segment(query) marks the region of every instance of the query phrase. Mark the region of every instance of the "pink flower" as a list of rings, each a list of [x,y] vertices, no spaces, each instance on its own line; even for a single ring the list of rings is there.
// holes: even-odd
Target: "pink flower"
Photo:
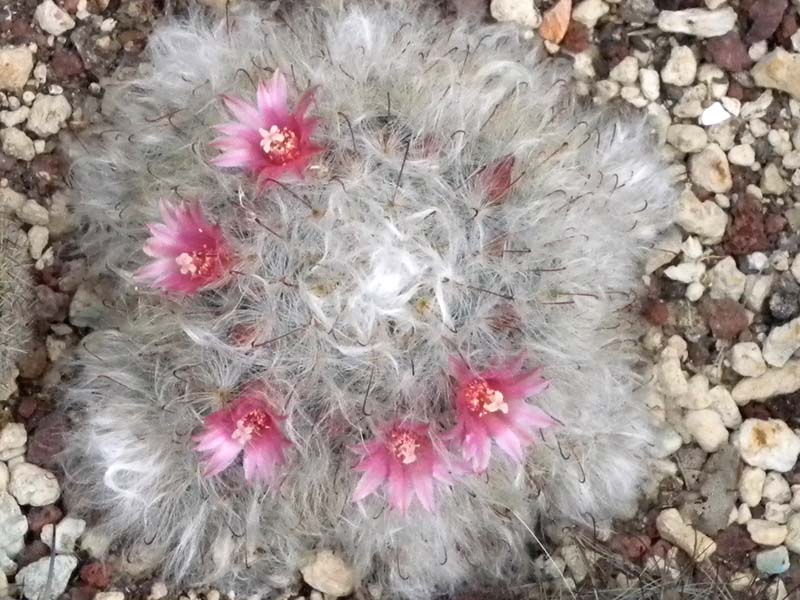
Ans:
[[[415,494],[423,507],[431,513],[435,507],[434,479],[446,484],[452,483],[450,473],[444,460],[433,444],[428,425],[418,423],[398,422],[382,428],[376,438],[353,449],[363,457],[354,469],[364,473],[356,488],[352,500],[357,502],[374,493],[388,479],[388,494],[390,506],[405,514]]]
[[[268,185],[270,179],[279,180],[288,174],[294,174],[300,178],[313,157],[324,149],[310,141],[319,119],[309,118],[305,115],[313,99],[313,93],[309,90],[300,99],[293,113],[289,112],[287,101],[288,92],[286,80],[280,72],[276,71],[269,83],[261,82],[258,87],[256,105],[249,104],[241,99],[227,96],[222,99],[236,121],[214,127],[224,135],[214,140],[211,145],[222,150],[221,154],[211,160],[216,166],[242,168],[257,179],[257,185],[261,190]]]
[[[487,165],[483,171],[478,175],[478,183],[485,193],[487,205],[496,205],[503,202],[512,185],[512,173],[515,162],[514,155],[507,155],[500,159]]]
[[[274,477],[277,467],[285,461],[284,452],[291,444],[282,433],[279,423],[284,418],[277,415],[268,404],[265,390],[259,386],[251,386],[233,401],[231,405],[205,417],[204,430],[193,438],[197,443],[196,451],[206,454],[204,461],[206,465],[204,476],[211,477],[219,474],[232,464],[242,452],[245,478],[249,483],[254,480],[269,481]]]
[[[135,277],[169,292],[194,293],[203,288],[219,282],[228,276],[234,259],[234,252],[225,239],[219,226],[213,225],[207,221],[198,202],[175,206],[163,200],[160,206],[163,223],[148,225],[151,236],[144,245],[143,251],[155,260],[137,271]]]
[[[522,370],[523,359],[520,358],[502,367],[479,374],[473,372],[461,359],[451,359],[451,367],[457,381],[456,406],[458,423],[451,435],[459,440],[462,445],[463,458],[470,463],[476,472],[484,472],[488,466],[491,452],[491,441],[495,441],[499,448],[519,463],[524,459],[524,448],[532,444],[537,430],[553,426],[556,422],[540,409],[525,402],[525,399],[543,391],[550,383],[541,377],[538,369],[526,372]]]

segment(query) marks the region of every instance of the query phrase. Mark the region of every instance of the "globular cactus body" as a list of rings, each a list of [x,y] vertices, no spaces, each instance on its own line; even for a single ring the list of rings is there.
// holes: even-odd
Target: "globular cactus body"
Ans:
[[[65,400],[77,426],[65,452],[68,490],[75,506],[93,512],[101,529],[127,545],[143,544],[171,578],[196,581],[225,580],[241,589],[283,586],[314,548],[332,548],[354,565],[358,581],[383,583],[388,593],[411,597],[524,577],[531,567],[526,548],[538,515],[588,523],[619,514],[634,503],[652,433],[643,406],[636,400],[636,319],[631,309],[639,261],[669,218],[670,185],[648,146],[647,128],[582,108],[569,94],[561,69],[537,57],[513,28],[436,21],[431,13],[369,3],[344,9],[300,11],[278,19],[245,11],[211,27],[197,16],[167,24],[152,38],[150,74],[122,85],[109,102],[113,126],[101,133],[98,147],[75,164],[75,183],[88,229],[83,248],[130,285],[120,299],[119,321],[85,338],[79,373]],[[279,122],[254,134],[242,124],[259,110]],[[181,222],[202,230],[202,250],[191,251]],[[292,114],[274,108],[281,91],[276,70],[284,75]],[[271,161],[241,170],[260,145]],[[170,281],[203,283],[170,293]]]

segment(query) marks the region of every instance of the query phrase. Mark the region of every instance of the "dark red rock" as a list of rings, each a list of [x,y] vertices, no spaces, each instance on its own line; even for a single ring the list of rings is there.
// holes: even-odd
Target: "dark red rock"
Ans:
[[[569,25],[566,33],[561,43],[561,47],[566,51],[575,54],[585,51],[591,45],[591,31],[582,23],[578,21],[572,20]]]
[[[100,562],[91,562],[84,565],[80,570],[80,579],[85,583],[95,588],[102,589],[106,589],[111,583],[111,568],[108,564]]]
[[[781,23],[784,14],[788,6],[788,0],[755,0],[749,10],[749,16],[752,21],[751,25],[744,38],[745,43],[749,45],[768,39],[775,33]]]
[[[38,399],[34,396],[25,396],[19,401],[17,408],[17,413],[22,419],[26,421],[34,415],[39,407]]]
[[[26,459],[29,462],[50,470],[58,469],[58,464],[54,457],[58,453],[63,449],[64,441],[64,436],[67,430],[67,426],[64,417],[57,413],[51,413],[40,420],[37,426],[29,436]]]
[[[650,551],[651,545],[651,541],[648,536],[641,534],[615,534],[610,541],[610,545],[613,550],[627,559],[631,561],[638,561]]]
[[[744,419],[751,419],[749,418],[767,420],[772,418],[772,414],[765,404],[756,402],[752,402],[739,408]]]
[[[707,322],[713,334],[717,339],[728,340],[733,340],[748,327],[749,323],[746,311],[742,305],[732,299],[727,298],[723,299],[709,299],[703,302],[700,309]]]
[[[728,251],[735,255],[743,255],[758,251],[765,251],[770,249],[763,215],[759,202],[750,196],[746,196],[737,202],[733,210],[733,220],[727,229],[725,246]]]
[[[753,64],[747,52],[747,46],[742,40],[738,32],[733,31],[721,36],[709,39],[706,44],[706,51],[710,56],[710,62],[713,62],[725,70],[732,72],[738,72],[748,70]]]
[[[800,26],[796,12],[792,9],[791,9],[785,13],[780,25],[776,31],[775,38],[778,44],[782,45],[788,50],[793,50],[790,39],[798,30]]]
[[[714,556],[715,559],[724,561],[727,564],[738,570],[750,567],[750,556],[756,547],[745,528],[739,525],[732,525],[719,533],[715,539],[717,546],[717,551]]]
[[[84,72],[84,67],[83,62],[79,54],[72,50],[61,48],[54,51],[49,66],[56,78],[60,80],[72,78],[77,76]]]
[[[33,533],[40,534],[45,525],[58,523],[63,517],[63,511],[55,505],[49,505],[41,507],[35,507],[30,510],[27,515],[29,530]]]
[[[783,230],[787,223],[786,218],[780,214],[771,213],[767,215],[764,221],[766,235],[775,235]]]
[[[669,321],[670,315],[669,305],[662,300],[657,299],[653,299],[647,301],[643,307],[642,312],[642,316],[653,325],[660,326],[666,325]]]

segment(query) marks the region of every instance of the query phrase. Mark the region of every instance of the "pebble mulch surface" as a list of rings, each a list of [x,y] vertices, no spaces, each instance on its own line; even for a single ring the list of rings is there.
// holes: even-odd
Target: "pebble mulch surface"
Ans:
[[[637,517],[625,523],[599,524],[592,531],[550,530],[551,556],[538,559],[542,582],[523,591],[526,598],[591,597],[600,589],[610,598],[800,598],[800,436],[800,358],[800,214],[800,0],[584,0],[574,6],[566,35],[554,52],[572,57],[577,91],[590,102],[623,106],[648,115],[678,185],[676,220],[647,266],[640,310],[650,326],[641,343],[653,358],[649,371],[649,406],[666,427],[657,447],[659,476]],[[156,0],[6,0],[0,10],[0,214],[24,232],[35,277],[36,343],[15,371],[0,381],[0,595],[37,600],[62,595],[73,600],[194,599],[218,600],[226,595],[217,589],[181,592],[141,577],[139,561],[118,555],[83,521],[63,513],[57,466],[52,461],[64,423],[51,412],[51,394],[63,377],[63,362],[102,309],[103,290],[94,289],[85,276],[86,266],[69,238],[77,226],[68,211],[66,148],[100,116],[104,86],[115,69],[134,66],[164,6]],[[459,12],[514,21],[531,30],[539,26],[542,14],[527,0],[453,0]],[[286,598],[302,593],[316,600],[329,582],[310,573],[348,580],[347,565],[320,555],[304,575],[318,589],[287,590]],[[225,2],[206,1],[214,9]]]

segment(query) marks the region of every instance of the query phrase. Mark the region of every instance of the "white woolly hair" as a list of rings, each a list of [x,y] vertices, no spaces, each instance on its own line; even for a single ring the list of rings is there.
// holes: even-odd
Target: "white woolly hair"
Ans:
[[[171,580],[198,582],[225,581],[236,590],[262,590],[288,585],[311,550],[329,547],[353,565],[360,584],[380,584],[389,597],[425,598],[469,586],[512,584],[530,576],[533,527],[539,517],[588,523],[628,513],[635,504],[653,434],[638,389],[634,296],[641,259],[670,219],[672,189],[642,120],[587,109],[569,95],[565,68],[541,58],[513,27],[442,21],[431,11],[363,2],[343,8],[303,8],[279,17],[248,8],[215,25],[197,14],[165,24],[152,37],[147,74],[109,90],[105,108],[110,124],[73,167],[79,210],[88,228],[83,248],[106,276],[120,279],[119,321],[87,337],[66,402],[76,425],[65,453],[68,491],[74,508],[92,513],[100,529],[125,546],[141,545]],[[441,495],[433,515],[416,506],[404,518],[378,494],[355,506],[350,500],[357,478],[352,446],[371,438],[379,425],[397,419],[427,421],[439,432],[454,423],[448,358],[459,354],[477,368],[522,354],[553,382],[548,391],[533,400],[562,424],[545,432],[520,467],[495,450],[487,475],[466,477]],[[275,68],[286,74],[295,95],[316,86],[314,113],[322,121],[315,141],[327,148],[302,182],[288,182],[258,194],[252,180],[211,166],[213,126],[228,120],[220,96],[254,97],[253,83],[268,79]],[[227,231],[244,260],[232,283],[187,299],[170,299],[134,288],[131,273],[145,263],[146,223],[159,222],[158,203],[164,197],[200,200],[205,211]],[[294,443],[276,489],[246,486],[241,468],[230,468],[221,478],[204,479],[191,439],[204,418],[254,378],[266,378],[281,397],[287,437]],[[515,156],[514,183],[504,201],[489,205],[474,184],[480,170],[509,154]],[[238,347],[230,336],[242,327],[256,328],[255,347]]]
[[[0,214],[0,395],[9,391],[4,385],[14,371],[15,363],[29,347],[32,338],[31,331],[30,307],[33,299],[33,289],[31,271],[31,262],[28,252],[28,243],[25,233],[8,217]]]

